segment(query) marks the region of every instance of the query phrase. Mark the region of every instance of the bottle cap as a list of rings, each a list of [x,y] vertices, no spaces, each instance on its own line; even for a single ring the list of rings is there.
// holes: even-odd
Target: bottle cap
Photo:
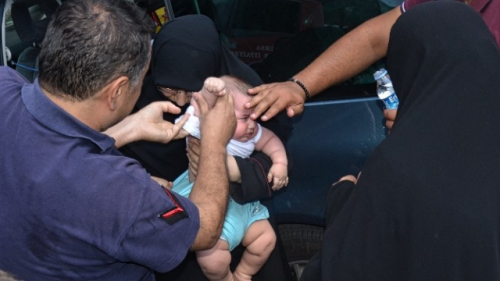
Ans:
[[[374,79],[377,80],[381,78],[385,75],[387,74],[387,70],[386,70],[382,68],[382,69],[379,70],[374,73]]]

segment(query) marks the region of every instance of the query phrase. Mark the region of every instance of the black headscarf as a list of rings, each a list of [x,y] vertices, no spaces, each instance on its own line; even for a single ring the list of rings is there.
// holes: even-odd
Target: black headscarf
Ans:
[[[218,33],[211,19],[202,15],[187,15],[178,18],[166,24],[160,31],[155,39],[153,47],[153,58],[151,66],[154,85],[190,91],[197,91],[201,89],[206,78],[212,76],[218,77],[224,75],[229,75],[240,77],[253,86],[262,85],[262,80],[250,67],[243,63],[227,48],[221,44]]]
[[[494,39],[479,14],[463,3],[448,1],[437,1],[419,5],[401,16],[391,30],[387,61],[389,73],[400,100],[400,106],[394,126],[387,138],[374,151],[368,160],[355,187],[349,187],[345,181],[333,186],[330,195],[331,203],[352,191],[343,208],[330,205],[329,225],[326,230],[322,251],[313,259],[302,280],[500,280],[500,109],[500,56]]]

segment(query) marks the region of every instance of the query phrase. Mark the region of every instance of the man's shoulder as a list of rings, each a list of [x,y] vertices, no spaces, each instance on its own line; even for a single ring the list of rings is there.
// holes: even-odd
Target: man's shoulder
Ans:
[[[2,94],[9,92],[14,93],[21,90],[22,85],[28,83],[30,82],[19,73],[13,69],[9,67],[5,66],[0,66],[0,83],[3,87],[0,87],[0,94],[4,95]]]
[[[18,110],[16,106],[20,105],[19,101],[21,96],[20,93],[22,89],[23,85],[29,83],[21,74],[9,67],[4,66],[0,66],[0,96],[2,96],[0,103],[1,110],[0,111],[5,112],[6,110],[9,112],[13,112],[14,110]]]
[[[0,80],[4,81],[13,80],[11,81],[24,82],[28,82],[22,75],[13,69],[7,66],[0,66]]]

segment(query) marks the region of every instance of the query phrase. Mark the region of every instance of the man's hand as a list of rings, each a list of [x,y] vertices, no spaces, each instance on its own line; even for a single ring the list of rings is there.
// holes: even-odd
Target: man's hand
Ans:
[[[192,176],[197,177],[198,169],[200,158],[201,143],[199,139],[198,139],[189,135],[188,140],[187,149],[187,153],[189,161],[189,169]],[[219,121],[216,121],[218,126],[227,127],[231,133],[229,138],[231,138],[234,132],[234,128],[236,127],[236,121],[234,114],[234,110],[228,110],[224,107],[230,106],[224,102],[223,111],[218,113],[209,118],[216,118],[218,115],[222,116],[217,118],[223,118]],[[203,106],[203,116],[207,116],[205,115],[208,114],[208,105],[204,99],[200,97],[200,99],[195,100],[197,104]],[[212,129],[213,125],[208,124],[208,129],[212,133],[218,134],[219,129]],[[212,138],[212,137],[204,135],[208,133],[202,133],[203,139],[208,138]],[[230,115],[229,117],[224,117],[224,113]],[[228,140],[224,142],[227,145]],[[209,119],[208,123],[209,122],[213,122]],[[200,121],[202,117],[200,114]],[[207,106],[205,109],[205,103]],[[231,123],[234,121],[234,124]],[[200,109],[200,113],[202,112]],[[232,130],[231,128],[234,126]]]
[[[195,177],[196,177],[198,170],[199,161],[200,155],[200,140],[194,137],[190,136],[188,136],[187,153],[187,154],[189,161],[189,169],[191,174]]]
[[[397,109],[384,109],[383,113],[386,120],[386,127],[388,130],[392,129],[393,124],[396,117],[397,111]]]
[[[168,143],[175,138],[188,118],[189,114],[185,114],[181,121],[176,124],[173,124],[163,119],[163,113],[171,113],[176,114],[180,113],[180,109],[170,102],[153,102],[136,113],[128,116],[119,123],[108,129],[104,133],[115,139],[115,146],[120,147],[124,145],[135,141],[142,140],[164,143]]]
[[[137,122],[141,125],[138,126],[140,139],[156,142],[167,143],[175,138],[184,124],[187,120],[189,115],[185,114],[179,123],[173,124],[163,119],[163,113],[172,113],[176,114],[180,113],[180,109],[170,102],[153,102],[136,113]]]
[[[288,81],[288,82],[265,84],[248,90],[249,95],[255,95],[250,102],[245,104],[246,108],[254,108],[254,113],[250,116],[254,121],[262,114],[261,120],[267,121],[286,108],[287,114],[290,118],[303,112],[305,100],[305,94],[302,88],[294,82]]]
[[[196,93],[193,94],[193,98],[197,104],[200,110],[199,114],[200,124],[200,131],[202,143],[209,141],[214,143],[221,144],[225,147],[233,135],[236,127],[236,119],[234,109],[234,103],[233,96],[228,94],[218,97],[214,106],[211,110],[201,94]]]
[[[189,168],[190,174],[196,178],[198,172],[198,168],[200,159],[200,140],[194,137],[188,137],[187,152],[188,157],[189,161]],[[241,176],[239,168],[234,156],[227,154],[227,165],[229,180],[231,182],[241,183]]]

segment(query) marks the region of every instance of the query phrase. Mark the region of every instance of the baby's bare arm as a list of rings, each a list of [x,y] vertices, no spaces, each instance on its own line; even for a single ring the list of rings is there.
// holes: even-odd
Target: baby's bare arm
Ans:
[[[277,190],[288,184],[288,161],[284,145],[278,137],[271,131],[267,129],[262,127],[262,134],[260,139],[256,144],[256,150],[261,151],[266,154],[271,158],[273,164],[268,174],[268,180],[269,182],[273,181],[273,190]]]
[[[281,141],[273,132],[266,128],[262,127],[262,133],[261,137],[257,143],[255,149],[263,152],[269,156],[273,160],[273,164],[277,164],[288,165],[288,162],[286,152],[284,145]]]

